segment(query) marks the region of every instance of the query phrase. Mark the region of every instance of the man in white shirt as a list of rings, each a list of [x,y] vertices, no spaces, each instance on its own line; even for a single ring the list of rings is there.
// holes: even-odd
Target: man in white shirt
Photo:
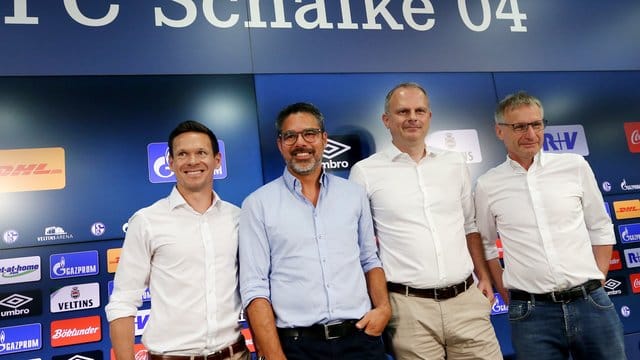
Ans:
[[[478,179],[475,193],[477,220],[484,244],[491,274],[498,290],[509,304],[509,316],[512,332],[512,339],[518,359],[568,359],[570,354],[573,359],[625,359],[622,325],[611,302],[602,286],[607,273],[615,236],[593,173],[587,162],[580,155],[545,153],[541,150],[546,122],[541,101],[523,91],[508,96],[500,102],[495,113],[495,127],[498,138],[504,142],[508,155],[506,161]],[[504,273],[499,261],[495,241],[499,232],[504,252]]]
[[[382,120],[393,138],[391,147],[355,164],[351,171],[350,179],[364,186],[369,197],[380,254],[387,280],[392,310],[392,317],[388,326],[396,359],[502,359],[501,351],[489,319],[491,304],[494,298],[481,241],[476,227],[470,177],[463,154],[428,148],[424,142],[432,119],[427,93],[419,84],[405,83],[393,88],[387,95]],[[477,287],[471,273],[475,270],[478,280]]]
[[[221,158],[216,137],[210,129],[196,121],[187,121],[178,125],[169,136],[169,165],[176,177],[176,185],[168,197],[136,212],[130,220],[114,282],[114,290],[106,307],[112,344],[118,360],[134,360],[134,318],[144,290],[149,287],[152,299],[151,314],[142,339],[151,360],[212,359],[248,359],[237,321],[241,308],[237,278],[238,224],[240,208],[220,199],[213,189],[213,172],[220,164]]]

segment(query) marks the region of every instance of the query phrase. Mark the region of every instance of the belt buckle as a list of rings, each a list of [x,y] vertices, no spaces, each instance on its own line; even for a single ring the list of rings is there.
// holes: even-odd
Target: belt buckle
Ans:
[[[564,296],[560,296],[562,295],[562,292],[558,292],[552,291],[551,294],[551,298],[554,303],[565,303]],[[556,293],[558,293],[559,297],[560,298],[556,298]]]
[[[328,340],[336,339],[341,337],[340,335],[334,336],[331,335],[331,330],[330,332],[331,327],[338,326],[342,324],[342,322],[334,322],[336,323],[331,323],[323,324],[325,339]]]

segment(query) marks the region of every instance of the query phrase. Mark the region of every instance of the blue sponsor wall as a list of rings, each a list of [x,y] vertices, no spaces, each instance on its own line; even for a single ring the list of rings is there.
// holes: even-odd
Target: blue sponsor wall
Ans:
[[[168,194],[173,184],[165,163],[163,146],[170,130],[181,120],[196,119],[212,127],[224,146],[224,166],[213,185],[222,198],[239,205],[248,193],[281,174],[284,166],[275,145],[274,119],[280,108],[294,101],[310,101],[324,112],[331,147],[324,155],[327,170],[346,177],[353,163],[391,144],[380,118],[386,92],[398,82],[417,81],[430,91],[433,118],[428,144],[465,152],[473,179],[505,159],[504,147],[494,136],[492,113],[498,98],[522,88],[542,98],[550,125],[546,132],[545,150],[580,152],[593,167],[615,226],[619,260],[614,259],[607,286],[624,325],[629,357],[636,359],[639,347],[640,313],[640,242],[636,242],[640,215],[640,107],[635,89],[640,81],[640,2],[625,0],[611,4],[522,0],[424,1],[402,8],[402,2],[360,1],[303,1],[299,3],[270,1],[165,1],[117,4],[107,0],[94,2],[13,0],[0,3],[0,33],[4,39],[0,65],[0,265],[6,267],[24,257],[40,257],[38,281],[31,272],[26,283],[4,270],[0,293],[1,328],[9,328],[0,342],[0,359],[65,359],[80,353],[91,358],[110,358],[108,327],[103,311],[117,256],[107,259],[107,251],[120,248],[128,219],[136,210]],[[101,341],[60,347],[51,347],[51,323],[56,320],[101,315]],[[50,294],[61,287],[96,282],[100,283],[100,307],[52,313]],[[82,276],[51,279],[50,271],[62,258],[52,255],[97,251],[97,275],[85,273],[66,255],[64,265]],[[36,173],[60,168],[49,164],[50,149],[63,149],[63,185],[36,192],[31,183]],[[40,324],[41,339],[23,352],[7,350],[16,337],[15,326]],[[505,356],[513,355],[505,309],[499,303],[492,318]],[[12,150],[43,149],[35,159],[24,160],[20,172]],[[624,200],[637,200],[618,209],[632,217],[619,218],[614,208]]]

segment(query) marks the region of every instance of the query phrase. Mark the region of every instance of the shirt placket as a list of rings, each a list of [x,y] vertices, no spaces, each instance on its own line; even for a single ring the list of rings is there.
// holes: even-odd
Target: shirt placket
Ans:
[[[427,224],[427,225],[431,232],[431,238],[432,238],[435,251],[438,273],[438,283],[444,284],[447,280],[443,256],[443,247],[440,238],[438,229],[434,220],[429,201],[429,196],[426,182],[421,173],[421,166],[415,163],[414,167],[416,176],[423,200],[423,211]],[[425,162],[425,159],[420,160]]]
[[[204,279],[206,310],[206,337],[205,341],[207,349],[212,349],[218,343],[217,338],[217,299],[215,290],[216,288],[215,265],[216,253],[213,236],[213,230],[207,219],[211,214],[208,212],[200,216],[199,223],[200,234],[205,254],[204,259],[205,266]]]

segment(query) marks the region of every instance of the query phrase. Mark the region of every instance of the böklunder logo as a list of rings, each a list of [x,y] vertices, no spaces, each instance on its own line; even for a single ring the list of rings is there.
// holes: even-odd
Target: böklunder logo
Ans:
[[[60,147],[44,148],[0,150],[0,192],[13,192],[63,189],[66,185],[65,158],[64,149]]]
[[[65,346],[77,344],[101,341],[101,323],[100,316],[92,316],[88,317],[76,318],[55,321],[51,322],[51,346],[55,347]]]

